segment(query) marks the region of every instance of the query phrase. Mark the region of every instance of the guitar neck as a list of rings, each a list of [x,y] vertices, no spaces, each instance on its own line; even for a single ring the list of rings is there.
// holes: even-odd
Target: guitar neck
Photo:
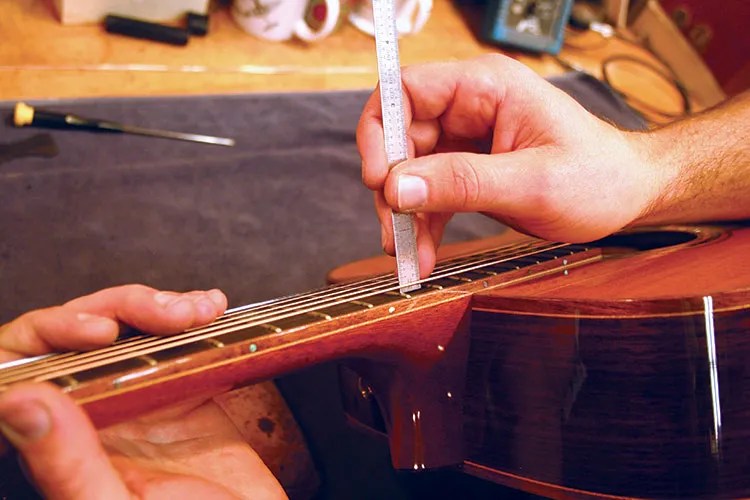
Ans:
[[[401,295],[396,277],[387,275],[322,289],[230,310],[212,324],[169,337],[157,337],[141,334],[129,336],[106,348],[85,352],[58,354],[38,360],[0,369],[0,389],[23,381],[49,381],[59,386],[86,407],[97,426],[109,425],[188,398],[216,394],[236,386],[268,379],[309,366],[334,359],[363,357],[395,362],[424,360],[440,355],[436,345],[446,345],[454,333],[474,291],[524,281],[598,258],[598,250],[534,240],[527,241],[442,262],[418,291]],[[425,342],[423,332],[428,326],[431,331],[429,343]]]
[[[398,469],[418,470],[462,465],[463,472],[533,493],[556,498],[626,498],[638,497],[747,498],[750,491],[746,468],[748,393],[747,359],[750,355],[747,327],[750,322],[750,271],[746,258],[750,232],[743,226],[669,226],[626,231],[587,245],[566,245],[526,239],[495,249],[443,261],[418,291],[400,295],[396,278],[389,274],[230,310],[213,324],[169,337],[132,336],[97,351],[62,354],[0,368],[0,389],[25,381],[51,381],[82,403],[98,426],[112,424],[182,400],[210,395],[330,360],[346,361],[340,379],[346,416],[389,436],[392,465]],[[331,276],[364,276],[373,266],[353,264]]]

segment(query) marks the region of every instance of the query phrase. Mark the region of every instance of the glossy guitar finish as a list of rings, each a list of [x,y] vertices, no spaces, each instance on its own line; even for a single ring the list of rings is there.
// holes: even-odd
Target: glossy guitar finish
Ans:
[[[696,231],[697,239],[666,248],[634,253],[626,251],[599,262],[528,283],[475,293],[472,298],[468,357],[463,409],[464,472],[540,495],[560,498],[629,497],[685,498],[748,497],[750,493],[750,235],[747,229],[720,232]],[[638,246],[658,245],[664,235],[644,235],[629,242]],[[350,390],[346,400],[353,412],[373,421]],[[363,274],[355,265],[347,271]],[[367,387],[366,377],[356,384]]]
[[[331,273],[331,280],[353,282],[230,312],[210,326],[167,338],[137,336],[91,353],[66,354],[0,371],[0,387],[24,380],[51,380],[84,404],[97,425],[109,425],[200,393],[209,394],[287,373],[315,363],[336,359],[346,362],[345,402],[353,419],[388,432],[394,467],[415,470],[451,466],[461,467],[465,472],[538,494],[562,498],[614,496],[661,497],[750,496],[750,475],[745,454],[750,426],[750,390],[747,372],[750,325],[750,229],[740,228],[683,227],[625,235],[588,245],[562,245],[512,236],[500,239],[501,249],[444,261],[419,292],[402,296],[393,275],[368,280],[361,277],[390,264],[381,260],[343,267]],[[490,242],[453,248],[453,254],[484,247]]]

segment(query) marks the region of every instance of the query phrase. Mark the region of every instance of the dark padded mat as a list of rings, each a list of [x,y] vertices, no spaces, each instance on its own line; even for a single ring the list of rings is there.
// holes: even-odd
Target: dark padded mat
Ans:
[[[353,135],[360,111],[369,91],[353,92],[88,100],[32,103],[84,115],[151,127],[233,137],[238,145],[229,148],[135,136],[52,130],[59,154],[53,158],[26,157],[8,160],[8,146],[36,135],[40,130],[16,129],[4,123],[0,129],[0,324],[29,309],[51,305],[110,285],[137,282],[165,289],[223,288],[234,306],[318,287],[331,267],[380,253],[379,228],[372,209],[372,194],[361,185],[359,160]],[[345,427],[341,414],[335,368],[329,364],[283,378],[279,384],[307,435],[323,479],[322,498],[408,498],[410,494],[388,467],[387,448]],[[595,80],[576,74],[554,81],[595,112],[626,128],[641,128],[644,122]],[[462,215],[449,225],[445,241],[472,239],[501,231],[499,224],[477,215]],[[13,103],[0,103],[0,113],[7,118]]]

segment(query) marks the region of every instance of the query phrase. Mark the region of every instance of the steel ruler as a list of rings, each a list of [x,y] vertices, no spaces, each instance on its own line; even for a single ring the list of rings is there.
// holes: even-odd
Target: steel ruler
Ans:
[[[383,123],[385,148],[389,168],[407,159],[408,151],[404,118],[404,112],[396,20],[394,0],[373,0],[373,15]],[[399,286],[402,293],[419,289],[419,267],[416,240],[415,215],[393,212],[392,215]]]

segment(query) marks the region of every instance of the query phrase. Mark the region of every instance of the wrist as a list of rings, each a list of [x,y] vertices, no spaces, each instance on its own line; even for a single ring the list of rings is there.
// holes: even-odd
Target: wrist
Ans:
[[[686,169],[686,162],[682,151],[676,145],[679,139],[672,129],[658,129],[646,132],[628,132],[627,138],[635,154],[635,164],[629,167],[641,170],[643,182],[643,189],[649,192],[646,202],[640,213],[633,222],[633,225],[655,224],[669,220],[671,209],[684,190],[683,185],[685,181]]]

